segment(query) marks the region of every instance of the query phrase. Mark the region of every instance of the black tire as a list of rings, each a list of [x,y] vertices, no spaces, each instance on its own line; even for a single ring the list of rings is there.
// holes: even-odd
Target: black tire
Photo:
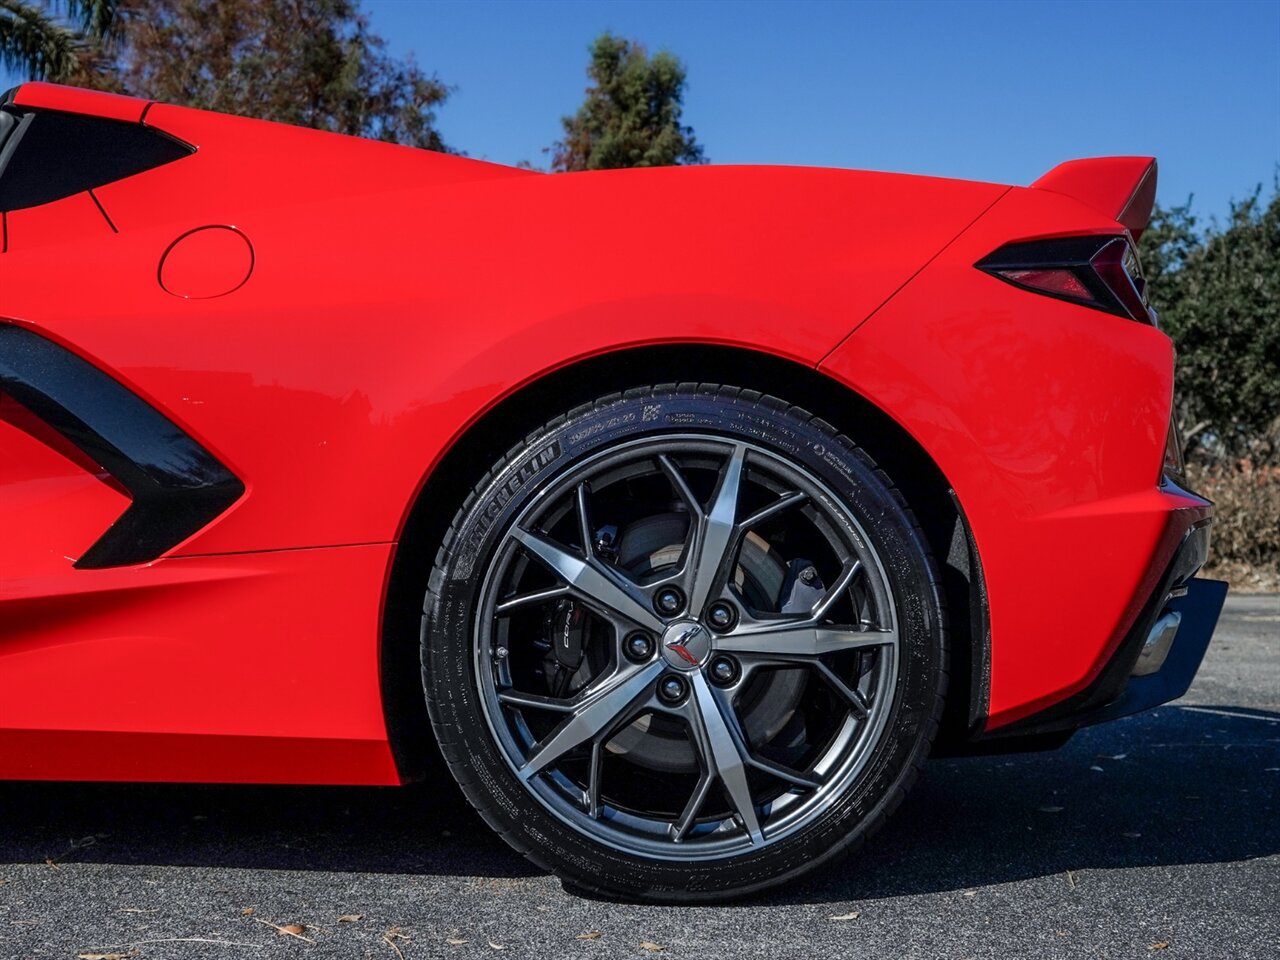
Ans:
[[[422,633],[423,679],[433,728],[451,772],[480,814],[511,846],[576,889],[604,896],[654,902],[716,901],[748,895],[794,879],[859,847],[899,805],[926,760],[941,714],[947,678],[947,630],[939,578],[924,537],[891,480],[853,442],[810,413],[772,397],[734,387],[699,383],[636,388],[574,409],[526,437],[486,472],[458,511],[440,549],[425,600]],[[736,855],[673,860],[612,847],[555,815],[521,780],[488,721],[475,659],[482,584],[513,524],[539,493],[588,458],[622,444],[678,431],[747,442],[781,456],[827,486],[855,519],[880,559],[890,592],[898,644],[891,698],[884,703],[885,719],[857,774],[811,821],[780,838]]]

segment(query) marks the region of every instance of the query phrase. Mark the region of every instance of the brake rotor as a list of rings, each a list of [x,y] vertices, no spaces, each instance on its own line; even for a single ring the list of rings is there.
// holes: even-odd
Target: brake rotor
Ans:
[[[736,704],[745,733],[754,745],[772,742],[792,721],[807,681],[807,671],[782,669],[757,672],[741,693]],[[683,726],[672,718],[648,713],[616,733],[605,749],[645,768],[666,772],[696,773],[699,767]],[[673,569],[679,563],[689,523],[688,514],[674,512],[645,518],[628,525],[617,541],[617,565],[638,579]],[[787,565],[763,538],[749,532],[743,542],[733,580],[738,590],[756,609],[775,610],[787,576]]]

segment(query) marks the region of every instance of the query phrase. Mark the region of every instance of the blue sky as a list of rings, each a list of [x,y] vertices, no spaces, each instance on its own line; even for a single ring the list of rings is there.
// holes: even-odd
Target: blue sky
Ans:
[[[684,59],[689,75],[685,115],[713,162],[805,164],[880,169],[1026,184],[1062,160],[1104,154],[1153,154],[1161,163],[1160,200],[1179,203],[1194,193],[1197,212],[1220,215],[1258,183],[1271,184],[1280,158],[1280,2],[932,2],[865,3],[690,0],[539,2],[535,0],[365,0],[373,26],[397,53],[413,52],[421,66],[459,88],[438,116],[446,141],[476,156],[507,163],[547,161],[541,150],[560,135],[559,118],[581,103],[588,43],[605,28]]]
[[[1260,182],[1269,187],[1280,161],[1280,0],[1048,2],[817,2],[790,0],[364,0],[374,28],[397,54],[414,54],[421,66],[458,88],[438,116],[446,141],[474,156],[501,162],[547,162],[542,150],[560,135],[559,117],[577,109],[585,86],[586,47],[605,28],[682,57],[690,72],[685,115],[713,162],[802,164],[880,169],[1026,184],[1062,160],[1096,154],[1153,154],[1161,161],[1160,200],[1169,205],[1194,194],[1197,213],[1219,216]]]

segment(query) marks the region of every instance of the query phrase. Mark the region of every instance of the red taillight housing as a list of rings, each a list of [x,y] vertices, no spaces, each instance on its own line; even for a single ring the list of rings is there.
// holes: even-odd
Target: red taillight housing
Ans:
[[[1155,325],[1157,317],[1146,301],[1145,284],[1136,252],[1128,235],[1089,235],[1009,243],[1001,247],[974,266],[1020,288],[1097,309],[1140,322]]]

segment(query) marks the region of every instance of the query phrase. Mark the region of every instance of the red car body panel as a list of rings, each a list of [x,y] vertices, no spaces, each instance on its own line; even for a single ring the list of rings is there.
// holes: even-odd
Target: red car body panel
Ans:
[[[583,359],[652,344],[718,344],[779,357],[820,371],[871,401],[913,436],[951,483],[970,523],[990,593],[989,731],[1080,691],[1098,672],[1136,614],[1133,601],[1180,513],[1206,514],[1205,501],[1158,487],[1172,397],[1171,343],[1154,327],[1025,292],[972,267],[1002,243],[1042,236],[1123,233],[1114,215],[1100,212],[1124,186],[1095,190],[1093,205],[1050,190],[840,170],[704,167],[543,176],[477,161],[198,111],[35,84],[18,89],[15,104],[139,121],[195,146],[193,155],[61,200],[6,213],[0,321],[34,331],[96,367],[170,419],[245,484],[234,505],[151,563],[83,570],[73,564],[130,503],[125,490],[7,398],[0,401],[0,777],[359,783],[397,783],[379,674],[382,615],[392,563],[410,510],[441,458],[487,411],[539,378]],[[1045,614],[1081,583],[1090,589],[1088,608],[1064,620]]]
[[[1033,189],[1013,189],[820,366],[892,415],[925,447],[952,484],[969,520],[982,561],[990,602],[992,657],[988,730],[1015,721],[1082,689],[1096,676],[1134,619],[1132,599],[1144,583],[1173,511],[1204,517],[1205,501],[1159,484],[1173,393],[1173,354],[1169,339],[1155,328],[1045,297],[1029,300],[1026,292],[973,269],[973,264],[1006,241],[1101,231],[1096,214],[1074,199]],[[1087,597],[1087,610],[1060,616],[1063,596],[1077,590]]]
[[[151,104],[146,100],[107,92],[88,90],[67,86],[39,82],[24,84],[13,92],[13,104],[97,116],[109,119],[138,122],[142,120]]]

